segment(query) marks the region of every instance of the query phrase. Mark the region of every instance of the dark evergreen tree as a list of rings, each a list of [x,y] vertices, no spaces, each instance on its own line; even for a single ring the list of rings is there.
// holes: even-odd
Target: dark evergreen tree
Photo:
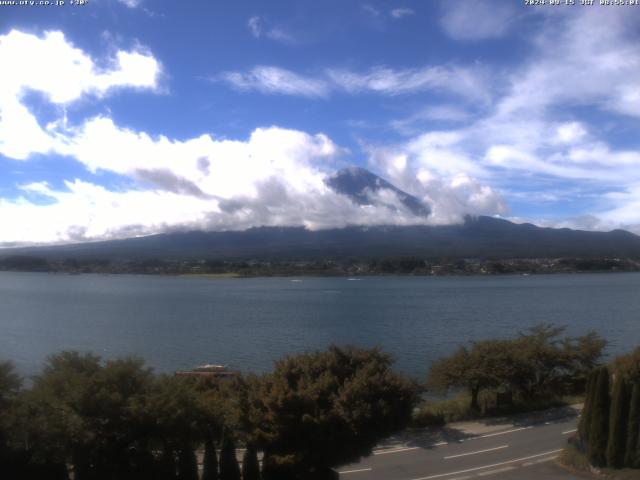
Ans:
[[[588,438],[588,434],[591,418],[592,406],[596,383],[599,370],[595,369],[589,374],[585,396],[585,400],[578,425],[578,437],[583,444],[586,444]]]
[[[640,383],[635,383],[632,388],[627,428],[627,435],[625,452],[624,465],[631,468],[640,468]]]
[[[249,444],[246,449],[243,458],[242,476],[243,480],[260,480],[260,472],[259,465],[256,448],[253,445]]]
[[[165,446],[164,450],[159,460],[158,471],[158,478],[161,480],[176,480],[177,476],[176,477],[177,468],[175,454],[172,448],[168,446]]]
[[[629,397],[627,385],[624,379],[621,375],[617,375],[613,389],[611,404],[609,424],[609,435],[606,454],[607,466],[611,468],[622,468],[624,464],[627,435],[627,430],[629,401]]]
[[[178,480],[198,480],[198,471],[196,455],[193,448],[190,444],[186,443],[178,450]]]
[[[587,455],[591,464],[597,467],[606,467],[606,456],[609,428],[609,412],[610,408],[609,385],[609,373],[607,367],[599,368],[595,391],[593,399],[588,441]]]
[[[215,447],[215,443],[212,438],[205,439],[204,450],[203,471],[202,480],[218,480],[218,464],[217,455]]]
[[[237,459],[235,445],[230,435],[225,434],[222,445],[220,457],[220,480],[241,480],[241,475],[240,468]]]

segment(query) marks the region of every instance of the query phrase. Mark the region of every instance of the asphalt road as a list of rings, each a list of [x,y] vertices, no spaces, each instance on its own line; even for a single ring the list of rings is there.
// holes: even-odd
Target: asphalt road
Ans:
[[[567,439],[576,429],[576,416],[534,425],[514,427],[501,431],[428,445],[413,445],[409,443],[405,446],[375,451],[374,454],[356,463],[338,468],[341,480],[464,480],[487,478],[503,480],[510,479],[524,480],[529,479],[575,479],[584,478],[572,474],[557,466],[555,460],[566,443]]]

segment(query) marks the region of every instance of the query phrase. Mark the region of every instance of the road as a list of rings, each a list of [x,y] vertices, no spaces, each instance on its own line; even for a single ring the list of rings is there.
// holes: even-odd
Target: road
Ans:
[[[575,479],[584,478],[572,474],[557,466],[554,461],[576,427],[576,416],[531,425],[513,426],[505,430],[484,434],[451,439],[433,444],[407,444],[392,448],[376,450],[374,454],[356,463],[338,468],[341,480],[470,480],[494,479],[499,480],[516,479],[521,480],[532,479]]]

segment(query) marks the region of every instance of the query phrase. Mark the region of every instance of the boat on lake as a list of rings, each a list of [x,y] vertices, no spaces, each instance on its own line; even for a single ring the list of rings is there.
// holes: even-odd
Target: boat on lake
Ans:
[[[227,365],[211,364],[203,364],[205,365],[198,366],[190,370],[176,371],[175,376],[182,376],[210,378],[234,378],[239,376],[241,372],[228,370]]]

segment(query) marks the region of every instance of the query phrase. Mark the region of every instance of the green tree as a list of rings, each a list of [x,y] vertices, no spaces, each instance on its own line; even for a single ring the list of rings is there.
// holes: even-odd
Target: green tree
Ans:
[[[640,383],[640,347],[635,349],[635,350],[628,354],[616,357],[611,364],[612,372],[622,374],[628,382],[632,384],[635,383]]]
[[[332,345],[327,351],[303,354],[285,358],[277,362],[273,373],[266,376],[261,383],[260,394],[262,415],[258,435],[260,443],[270,455],[270,460],[280,467],[289,466],[296,469],[298,476],[307,478],[317,472],[367,455],[379,440],[405,427],[410,420],[416,397],[415,385],[391,371],[392,358],[377,349],[340,348]]]
[[[465,388],[469,393],[471,398],[470,409],[474,413],[480,411],[479,394],[483,389],[494,388],[506,383],[514,376],[514,356],[513,343],[508,341],[493,340],[473,342],[470,348],[461,346],[451,355],[432,364],[427,381],[428,388],[445,394],[450,388]]]
[[[5,409],[15,400],[19,393],[22,385],[22,379],[15,371],[13,363],[7,361],[3,362],[0,362],[0,409]]]
[[[552,392],[561,391],[562,384],[570,365],[571,358],[569,353],[563,346],[563,341],[559,335],[566,329],[549,324],[539,324],[520,334],[519,338],[513,341],[514,361],[514,374],[511,381],[525,399],[532,399],[538,396],[545,396]]]
[[[125,358],[108,361],[103,364],[98,357],[71,352],[63,352],[49,358],[41,375],[35,378],[33,387],[24,398],[24,406],[30,421],[24,432],[28,444],[33,446],[32,462],[44,465],[73,463],[76,480],[143,479],[153,463],[145,430],[134,413],[134,407],[146,394],[153,377],[141,359]]]
[[[607,341],[598,334],[592,331],[582,336],[574,338],[566,338],[562,340],[562,348],[566,356],[567,364],[567,376],[570,384],[572,384],[574,392],[581,393],[587,391],[587,383],[591,373],[600,363]]]
[[[260,480],[260,471],[256,448],[252,444],[248,444],[243,456],[242,469],[242,480]]]
[[[241,478],[240,468],[237,460],[236,453],[235,444],[230,434],[226,434],[223,439],[220,457],[220,480],[240,480]]]
[[[155,450],[163,452],[160,458],[164,478],[175,478],[175,471],[179,473],[180,478],[191,478],[193,467],[193,449],[203,441],[202,434],[199,423],[201,416],[198,400],[199,395],[194,382],[191,378],[162,375],[155,378],[145,395],[139,398],[132,408],[134,419],[141,425],[148,443]]]
[[[26,464],[28,453],[19,441],[19,431],[22,427],[21,423],[19,399],[22,385],[22,378],[15,373],[14,365],[10,362],[0,362],[0,472],[9,477],[13,476],[17,478],[23,475]]]
[[[72,463],[76,479],[82,480],[92,477],[92,448],[96,440],[94,432],[91,431],[85,410],[92,400],[92,387],[102,368],[99,357],[89,354],[81,354],[77,352],[66,351],[49,357],[43,369],[42,374],[34,378],[33,386],[24,398],[24,407],[27,417],[31,419],[25,427],[25,437],[33,452],[32,463],[39,464],[47,464],[52,459],[65,463]]]
[[[640,383],[635,383],[632,388],[627,428],[627,436],[625,450],[624,466],[632,468],[640,468]]]
[[[587,454],[591,464],[597,467],[602,467],[606,466],[606,456],[609,428],[610,399],[609,394],[609,373],[607,367],[600,367],[598,370],[598,376],[592,406],[591,420],[589,429],[589,433]]]
[[[578,424],[578,437],[584,444],[588,439],[588,433],[590,426],[592,412],[593,408],[592,406],[594,399],[598,374],[598,370],[594,369],[590,374],[588,379],[584,404]]]
[[[626,382],[623,377],[619,376],[615,380],[613,390],[611,404],[609,424],[609,435],[606,454],[607,465],[612,468],[622,468],[624,464],[627,435],[627,430],[629,403],[629,396]]]

